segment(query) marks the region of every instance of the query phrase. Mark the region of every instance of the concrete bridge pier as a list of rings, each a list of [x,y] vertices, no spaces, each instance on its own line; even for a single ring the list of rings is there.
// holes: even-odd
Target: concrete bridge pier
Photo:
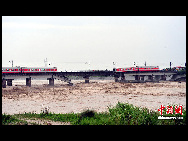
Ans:
[[[6,80],[4,79],[2,79],[2,88],[6,88]]]
[[[140,75],[135,75],[135,80],[140,80]]]
[[[125,78],[124,74],[121,76],[121,80],[125,80]]]
[[[115,80],[115,82],[118,82],[118,78],[120,78],[118,76],[114,76]]]
[[[144,81],[144,77],[146,76],[142,75],[140,76],[140,80]]]
[[[85,76],[84,79],[85,77],[85,83],[89,83],[89,76]]]
[[[12,79],[7,79],[7,84],[8,86],[12,86]]]
[[[31,86],[31,76],[30,78],[26,78],[26,86],[32,87]]]
[[[49,86],[54,86],[54,78],[48,78],[49,82]]]

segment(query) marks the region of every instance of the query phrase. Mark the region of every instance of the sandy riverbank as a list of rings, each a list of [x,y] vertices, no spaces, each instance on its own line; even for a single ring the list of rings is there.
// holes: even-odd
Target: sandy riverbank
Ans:
[[[55,80],[55,87],[48,87],[48,80],[32,80],[32,87],[25,87],[25,80],[13,80],[13,86],[7,86],[7,88],[2,88],[2,113],[13,114],[28,112],[34,112],[39,113],[41,112],[42,104],[50,107],[50,112],[59,113],[68,113],[72,112],[76,113],[81,112],[86,109],[91,109],[97,112],[101,112],[108,111],[108,106],[115,106],[119,102],[129,103],[137,106],[146,107],[153,110],[157,110],[161,105],[165,105],[174,104],[181,105],[186,109],[186,82],[180,82],[182,83],[165,81],[158,83],[115,83],[114,80],[91,80],[89,84],[85,84],[83,80],[73,80],[74,86],[68,86],[67,83],[61,81]]]

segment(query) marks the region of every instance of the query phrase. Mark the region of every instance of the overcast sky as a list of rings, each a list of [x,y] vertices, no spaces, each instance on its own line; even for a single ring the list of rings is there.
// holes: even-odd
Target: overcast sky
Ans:
[[[133,66],[133,62],[136,62],[136,65],[144,65],[145,60],[148,65],[157,65],[161,68],[165,67],[169,67],[169,62],[171,61],[173,66],[179,65],[184,66],[186,59],[186,16],[103,16],[52,16],[50,17],[46,16],[42,17],[22,16],[23,17],[15,16],[14,17],[8,16],[2,16],[2,66],[11,66],[10,60],[14,60],[14,66],[43,67],[45,57],[54,66],[58,67],[58,71],[73,70],[96,69],[113,69],[113,62],[116,62],[116,67],[126,67]]]

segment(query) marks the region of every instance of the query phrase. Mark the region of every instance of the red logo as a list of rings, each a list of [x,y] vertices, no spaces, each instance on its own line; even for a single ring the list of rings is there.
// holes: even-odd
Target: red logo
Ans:
[[[171,106],[172,107],[167,106],[166,110],[167,108],[166,113],[167,114],[173,114],[173,107]]]
[[[182,110],[182,106],[179,106],[178,109],[176,105],[175,110],[175,114],[181,113],[179,114],[183,115]]]
[[[183,115],[182,110],[182,106],[181,105],[179,106],[175,106],[175,114],[179,114],[178,113],[182,115]],[[167,104],[166,109],[166,114],[173,114],[173,106],[168,106]],[[162,113],[165,108],[166,107],[162,105],[160,106],[162,107],[157,110],[159,111],[162,116],[164,114]]]
[[[157,110],[162,114],[160,115],[163,115],[162,111],[166,108],[162,105],[160,106],[162,107]]]

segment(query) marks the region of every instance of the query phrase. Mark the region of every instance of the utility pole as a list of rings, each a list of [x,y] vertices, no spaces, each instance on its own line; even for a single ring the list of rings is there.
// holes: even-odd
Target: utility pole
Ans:
[[[170,71],[171,69],[171,61],[170,63]]]
[[[12,66],[13,68],[13,59],[12,61]],[[11,61],[9,61],[10,62],[11,64]]]
[[[46,61],[44,58],[45,67],[49,66],[47,64],[48,62],[46,57]]]
[[[145,62],[145,67],[146,65],[146,60]]]

